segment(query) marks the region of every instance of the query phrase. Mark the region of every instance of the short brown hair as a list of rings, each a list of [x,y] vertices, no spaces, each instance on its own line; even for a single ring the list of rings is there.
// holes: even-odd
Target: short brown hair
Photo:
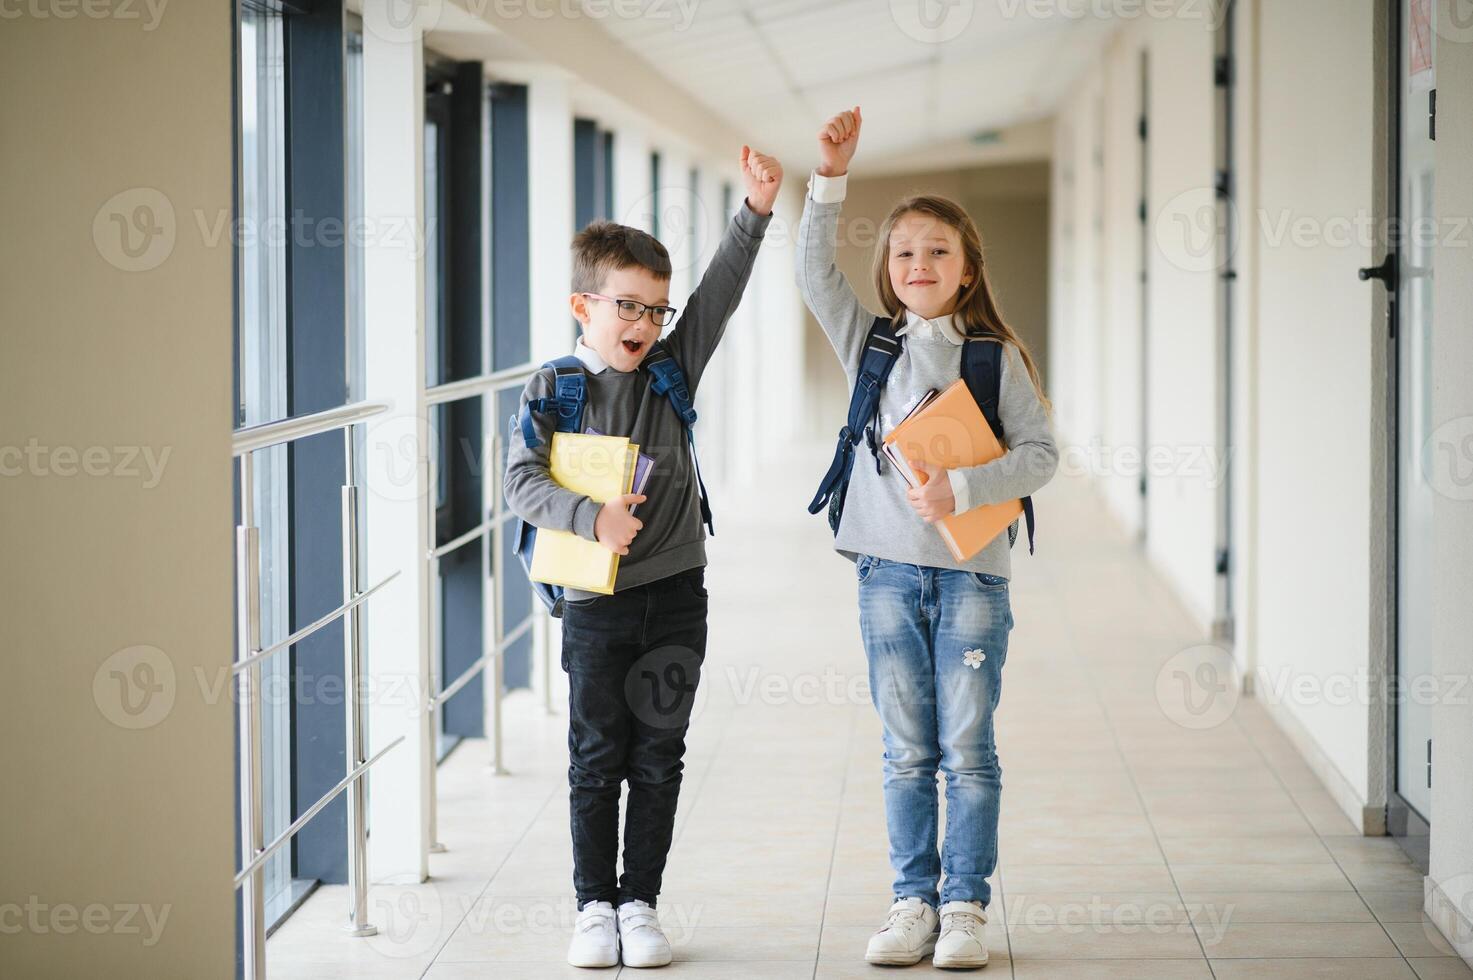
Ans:
[[[608,273],[633,266],[645,268],[658,279],[668,281],[673,273],[668,251],[657,239],[642,230],[609,221],[595,221],[576,234],[572,242],[573,265],[572,288],[573,292],[595,292],[601,289]]]

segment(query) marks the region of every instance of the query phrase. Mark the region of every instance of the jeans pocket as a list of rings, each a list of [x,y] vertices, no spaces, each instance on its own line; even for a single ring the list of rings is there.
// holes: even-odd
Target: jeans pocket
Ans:
[[[856,560],[856,573],[859,584],[863,584],[868,579],[872,572],[877,560],[873,557],[865,554],[859,554]]]
[[[1002,591],[1008,588],[1008,579],[1004,577],[987,573],[977,572],[968,572],[968,576],[975,586],[985,591]]]
[[[683,577],[696,597],[704,600],[709,598],[709,592],[704,583],[704,567],[698,567],[685,573]]]

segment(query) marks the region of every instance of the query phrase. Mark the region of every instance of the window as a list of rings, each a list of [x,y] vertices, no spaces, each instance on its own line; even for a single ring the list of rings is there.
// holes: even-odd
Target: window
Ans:
[[[491,299],[492,369],[503,369],[527,363],[531,356],[529,267],[528,93],[525,85],[499,83],[491,86],[491,142],[490,179],[491,213]],[[500,590],[507,633],[532,613],[533,596],[525,572],[515,554],[513,535],[505,534],[501,558],[505,574]],[[528,631],[506,650],[504,680],[508,688],[530,686],[533,635]],[[500,394],[494,416],[506,437],[517,438],[507,426],[507,420],[518,412],[521,391],[510,388]]]
[[[483,122],[486,93],[480,63],[439,60],[427,67],[425,106],[424,195],[426,238],[426,362],[429,386],[478,376],[485,372],[482,244]],[[434,406],[429,422],[438,447],[435,471],[435,543],[442,546],[477,528],[483,522],[483,399],[475,396]],[[467,542],[438,558],[431,623],[440,690],[454,682],[480,658],[484,647],[484,581],[488,572],[479,543]],[[484,735],[483,686],[469,683],[441,707],[437,751],[441,759],[464,737]]]
[[[238,19],[239,185],[237,364],[238,424],[246,425],[309,414],[340,405],[362,388],[362,254],[351,220],[362,213],[361,124],[361,42],[345,35],[342,4],[324,0],[308,7],[255,0],[242,0]],[[269,647],[342,603],[341,488],[344,482],[342,436],[333,433],[254,453],[253,513],[260,529],[262,642]],[[342,779],[346,766],[345,708],[342,693],[342,627],[340,620],[262,662],[262,796],[265,840],[273,839]],[[276,925],[318,881],[341,882],[347,878],[346,803],[340,796],[325,807],[264,867],[267,927]]]
[[[248,7],[241,10],[238,65],[240,93],[239,174],[240,235],[238,248],[239,300],[237,339],[238,425],[250,425],[279,419],[288,415],[286,247],[283,238],[270,232],[283,226],[285,214],[285,111],[283,19],[274,12]],[[272,644],[290,633],[290,587],[288,524],[288,460],[286,446],[255,453],[253,499],[260,544],[261,641]],[[262,707],[262,754],[264,835],[269,841],[291,823],[291,740],[289,707],[278,697],[264,696]],[[290,852],[283,848],[265,866],[266,921],[276,921],[293,901]],[[262,665],[262,691],[271,693],[291,689],[287,658],[275,655]]]
[[[574,119],[573,147],[574,152],[574,233],[596,220],[612,218],[612,162],[609,156],[612,151],[612,134],[601,130],[594,119]],[[580,329],[577,320],[572,318],[573,340],[579,335]]]

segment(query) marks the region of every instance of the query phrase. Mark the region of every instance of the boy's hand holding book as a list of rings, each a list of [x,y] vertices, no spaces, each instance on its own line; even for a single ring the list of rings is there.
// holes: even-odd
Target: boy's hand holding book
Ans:
[[[609,550],[620,555],[627,555],[629,546],[644,523],[629,513],[629,508],[647,500],[646,495],[630,493],[614,498],[603,504],[595,519],[595,535],[599,543]]]
[[[954,513],[956,504],[947,469],[918,459],[909,459],[910,465],[915,473],[924,477],[924,481],[920,486],[907,488],[908,503],[928,525]]]

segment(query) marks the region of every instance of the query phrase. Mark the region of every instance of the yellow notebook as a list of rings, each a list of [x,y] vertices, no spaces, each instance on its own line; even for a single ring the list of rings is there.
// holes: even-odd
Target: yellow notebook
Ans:
[[[633,481],[639,446],[630,444],[628,438],[559,432],[553,435],[549,452],[549,473],[560,486],[603,503],[629,492]],[[619,556],[602,545],[566,531],[539,529],[534,546],[530,577],[533,581],[604,594],[613,594]]]

